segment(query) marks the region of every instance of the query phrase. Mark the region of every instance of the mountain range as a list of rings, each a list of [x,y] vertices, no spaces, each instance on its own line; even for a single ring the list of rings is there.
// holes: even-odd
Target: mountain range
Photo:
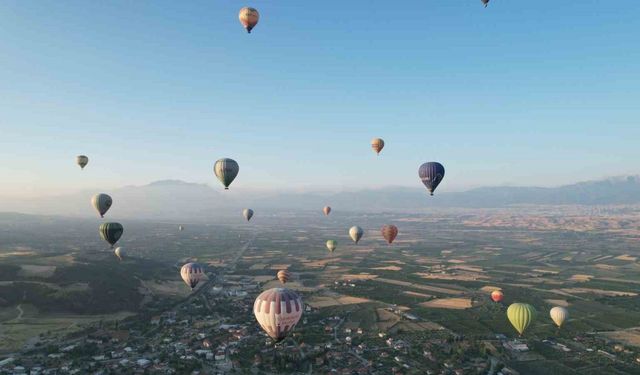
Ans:
[[[259,210],[284,211],[319,210],[326,204],[340,211],[361,212],[401,211],[408,212],[419,212],[435,208],[497,208],[518,205],[601,205],[640,204],[640,176],[627,176],[578,183],[557,187],[482,187],[460,192],[436,191],[435,197],[430,197],[424,188],[392,187],[355,191],[335,192],[253,192],[247,193],[229,192],[203,184],[185,182],[178,180],[163,180],[140,186],[128,186],[104,192],[113,196],[114,204],[109,213],[111,217],[149,218],[179,220],[197,220],[216,216],[237,215],[242,208],[249,207]],[[27,199],[9,199],[0,197],[0,212],[18,212],[22,213],[71,216],[90,216],[96,214],[90,204],[90,198],[98,191],[82,191],[62,196]]]

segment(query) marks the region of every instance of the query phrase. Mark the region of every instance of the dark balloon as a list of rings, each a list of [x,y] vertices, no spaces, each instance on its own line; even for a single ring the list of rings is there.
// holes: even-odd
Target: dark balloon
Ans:
[[[485,8],[487,7],[490,0],[481,0],[482,4],[483,3]]]
[[[99,231],[101,238],[109,243],[112,247],[121,237],[123,233],[123,227],[120,223],[108,222],[109,223],[104,223],[99,227]]]
[[[384,227],[383,225],[381,232],[384,238],[387,242],[389,244],[393,243],[398,234],[398,228],[394,225],[385,225]]]
[[[432,196],[435,190],[441,182],[445,174],[445,170],[442,164],[435,162],[427,162],[422,165],[419,169],[419,177]]]

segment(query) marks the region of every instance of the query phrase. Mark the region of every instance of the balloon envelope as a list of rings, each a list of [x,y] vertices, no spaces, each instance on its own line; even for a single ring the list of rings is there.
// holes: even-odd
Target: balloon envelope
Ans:
[[[226,158],[221,159],[217,160],[214,166],[214,172],[217,177],[222,183],[225,187],[225,190],[228,190],[229,186],[234,180],[237,176],[239,172],[239,166],[237,162],[232,159]]]
[[[278,270],[277,276],[278,280],[283,284],[284,284],[290,280],[292,275],[291,274],[288,270],[280,270],[279,272]]]
[[[91,202],[94,207],[98,212],[101,218],[103,218],[105,213],[107,212],[112,205],[113,202],[111,197],[109,195],[102,193],[93,196]]]
[[[507,312],[507,317],[513,326],[517,331],[521,336],[530,325],[533,320],[534,320],[536,312],[534,307],[528,304],[520,303],[514,303],[508,307]]]
[[[385,145],[384,140],[383,140],[380,138],[374,138],[371,142],[371,146],[375,153],[379,155]]]
[[[278,342],[287,337],[293,330],[303,314],[303,303],[301,298],[298,294],[291,290],[283,288],[273,288],[264,292],[257,297],[254,303],[254,314],[258,322],[264,331],[274,340]]]
[[[484,4],[485,8],[486,8],[490,0],[482,0],[480,1]]]
[[[125,257],[126,253],[122,247],[117,247],[114,252],[117,257],[121,260]]]
[[[491,293],[491,298],[495,303],[500,302],[503,300],[504,296],[503,292],[498,290],[496,290]]]
[[[398,234],[398,228],[394,225],[384,225],[381,230],[382,235],[387,242],[389,244],[393,243]]]
[[[330,252],[334,252],[337,247],[337,241],[333,240],[328,240],[326,243],[326,247],[328,248]]]
[[[196,263],[188,263],[183,265],[180,272],[182,278],[185,283],[193,290],[204,276],[204,272],[203,267]]]
[[[178,228],[179,231],[183,231],[184,230],[184,226],[183,225],[179,225]]]
[[[76,158],[76,162],[81,168],[82,170],[88,163],[89,159],[87,156],[83,155],[78,155]]]
[[[244,7],[240,10],[238,18],[240,22],[249,34],[251,31],[257,24],[259,20],[259,12],[255,8],[249,7]]]
[[[121,237],[123,233],[123,226],[119,223],[111,222],[107,222],[109,223],[104,223],[100,225],[99,230],[100,235],[102,239],[108,242],[112,247]]]
[[[254,214],[254,211],[251,209],[244,209],[243,211],[243,215],[246,220],[246,221],[250,221]]]
[[[569,313],[567,309],[563,307],[557,306],[553,307],[550,311],[550,316],[556,325],[560,328],[563,324],[568,318],[569,317]]]
[[[332,209],[330,206],[326,206],[323,208],[323,212],[325,216],[327,216],[331,213]]]
[[[419,171],[419,176],[423,183],[430,193],[432,195],[444,177],[445,171],[443,165],[437,162],[427,162],[420,166]]]
[[[349,230],[349,234],[353,241],[357,244],[363,236],[364,232],[362,228],[358,226],[354,226]]]

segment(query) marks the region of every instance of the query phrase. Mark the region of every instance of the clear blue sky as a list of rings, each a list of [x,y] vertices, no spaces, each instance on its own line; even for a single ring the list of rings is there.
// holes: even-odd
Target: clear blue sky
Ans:
[[[245,4],[237,1],[87,1],[3,0],[0,9],[0,195],[37,195],[93,187],[107,188],[171,178],[218,185],[212,172],[213,161],[228,156],[240,162],[241,172],[234,185],[240,188],[270,189],[303,188],[353,189],[391,185],[421,186],[416,172],[421,162],[438,160],[448,169],[441,192],[481,185],[554,185],[606,176],[640,172],[640,0],[521,1],[493,0],[486,10],[478,0],[337,1],[261,0]],[[236,17],[242,4],[257,7],[262,19],[251,35],[245,34]],[[369,140],[378,135],[388,142],[380,159],[370,149]],[[92,159],[82,174],[73,162],[80,152]]]

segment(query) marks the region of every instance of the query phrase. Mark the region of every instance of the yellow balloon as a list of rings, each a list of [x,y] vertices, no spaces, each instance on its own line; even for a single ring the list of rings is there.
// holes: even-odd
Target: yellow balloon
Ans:
[[[568,311],[566,308],[557,306],[553,307],[550,311],[550,317],[559,328],[562,326],[566,319],[568,319],[569,315]]]
[[[534,307],[528,304],[520,303],[513,303],[507,310],[507,317],[513,326],[517,331],[521,336],[535,318],[536,311]]]

